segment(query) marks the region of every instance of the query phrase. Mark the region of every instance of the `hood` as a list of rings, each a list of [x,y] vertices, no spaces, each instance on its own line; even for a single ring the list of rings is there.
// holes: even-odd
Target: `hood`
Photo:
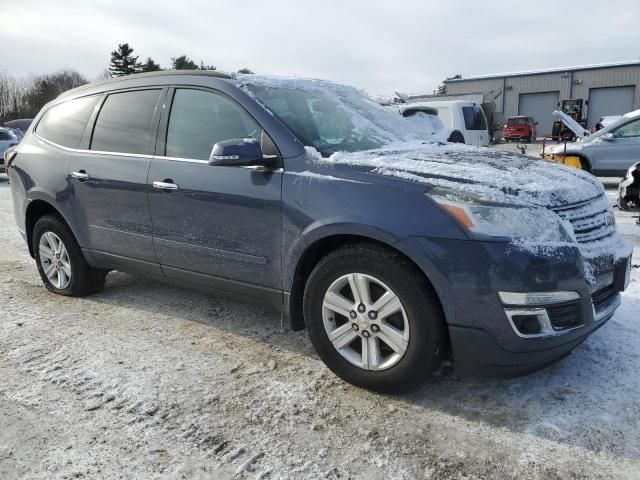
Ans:
[[[584,128],[570,116],[560,111],[555,111],[551,114],[555,117],[558,118],[579,138],[585,138],[589,136],[590,132]]]
[[[337,153],[326,159],[318,160],[324,163],[353,166],[368,170],[369,174],[380,175],[425,185],[425,187],[443,187],[454,192],[471,193],[490,200],[508,203],[534,205],[553,208],[586,201],[601,196],[604,192],[603,186],[597,179],[586,172],[529,156],[488,149],[457,144],[427,144],[416,146],[402,145],[396,148],[392,146],[381,149],[351,153]]]

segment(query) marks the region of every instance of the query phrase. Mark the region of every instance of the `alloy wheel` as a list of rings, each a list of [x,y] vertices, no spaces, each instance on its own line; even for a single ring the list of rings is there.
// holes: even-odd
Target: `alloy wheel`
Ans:
[[[333,282],[325,293],[322,311],[323,324],[330,341],[339,353],[353,365],[368,370],[382,370],[392,367],[403,357],[408,348],[410,332],[407,315],[399,297],[386,285],[380,280],[370,275],[359,273],[351,273],[342,276]]]
[[[48,231],[41,236],[39,243],[39,254],[41,267],[50,283],[56,288],[60,290],[64,290],[69,286],[72,276],[72,271],[70,259],[66,248],[59,236],[52,232]]]

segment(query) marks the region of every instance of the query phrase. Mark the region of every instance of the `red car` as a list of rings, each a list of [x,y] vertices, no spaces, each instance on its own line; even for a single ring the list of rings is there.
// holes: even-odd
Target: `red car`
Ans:
[[[503,128],[503,135],[506,142],[513,140],[521,140],[529,142],[536,139],[536,126],[538,122],[535,121],[533,117],[527,116],[515,116],[513,117],[508,117],[507,123]]]

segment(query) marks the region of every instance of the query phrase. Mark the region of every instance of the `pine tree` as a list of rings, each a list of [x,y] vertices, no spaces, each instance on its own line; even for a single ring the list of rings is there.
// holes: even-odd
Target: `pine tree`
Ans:
[[[145,62],[141,64],[141,72],[149,72],[158,71],[162,70],[161,66],[157,63],[155,63],[153,59],[151,57],[147,57],[146,61]]]
[[[254,72],[250,69],[246,67],[242,67],[244,68],[239,69],[237,73],[244,74],[254,74]]]
[[[118,49],[111,52],[111,57],[109,71],[113,76],[122,76],[140,72],[141,66],[138,60],[138,56],[133,56],[134,49],[130,47],[128,43],[118,44]]]
[[[172,65],[171,69],[176,70],[194,70],[198,69],[198,65],[185,55],[178,57],[172,57],[171,59]]]

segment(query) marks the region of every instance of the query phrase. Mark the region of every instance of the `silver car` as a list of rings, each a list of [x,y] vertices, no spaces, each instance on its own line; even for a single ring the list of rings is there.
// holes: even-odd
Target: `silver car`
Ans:
[[[9,128],[0,127],[0,173],[5,173],[5,167],[4,162],[2,158],[5,150],[13,146],[17,145],[20,141],[20,139],[13,129]]]
[[[626,114],[616,121],[602,129],[590,135],[585,134],[584,129],[575,132],[579,140],[564,145],[562,143],[545,148],[543,154],[544,158],[579,167],[599,176],[623,176],[629,167],[640,160],[640,109]],[[564,122],[573,130],[572,126]]]

